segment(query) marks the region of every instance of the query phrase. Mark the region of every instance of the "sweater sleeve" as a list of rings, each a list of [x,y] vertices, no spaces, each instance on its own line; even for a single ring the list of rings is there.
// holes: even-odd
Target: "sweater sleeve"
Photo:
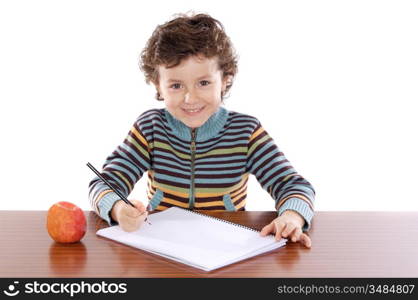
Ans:
[[[247,171],[254,175],[264,190],[268,192],[275,201],[275,206],[280,216],[285,210],[292,210],[298,212],[305,220],[305,224],[302,230],[307,231],[310,227],[311,221],[314,214],[314,209],[313,207],[315,195],[315,190],[309,182],[296,172],[284,155],[258,121],[256,126],[250,137],[248,148],[247,161]]]
[[[119,145],[105,161],[101,175],[111,183],[114,188],[127,197],[133,189],[135,184],[143,175],[146,171],[150,169],[151,159],[151,152],[149,148],[149,144],[146,138],[141,131],[137,121],[131,129],[121,145]],[[90,203],[95,212],[103,219],[107,221],[110,225],[116,224],[109,214],[116,201],[120,200],[119,196],[108,188],[109,187],[96,176],[89,184],[89,197]]]

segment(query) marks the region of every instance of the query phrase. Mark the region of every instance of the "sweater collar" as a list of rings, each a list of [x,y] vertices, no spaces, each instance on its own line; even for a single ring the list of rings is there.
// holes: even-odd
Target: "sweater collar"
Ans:
[[[229,112],[225,108],[220,106],[219,108],[204,124],[197,128],[196,141],[203,141],[211,138],[217,134],[224,126],[227,120]],[[164,109],[165,115],[168,122],[175,135],[179,137],[186,140],[191,140],[191,128],[186,125],[182,122],[174,117],[165,107]]]

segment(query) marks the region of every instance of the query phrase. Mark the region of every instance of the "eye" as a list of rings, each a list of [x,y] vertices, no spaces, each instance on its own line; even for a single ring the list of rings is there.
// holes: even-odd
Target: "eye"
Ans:
[[[175,83],[171,85],[170,88],[177,89],[181,88],[181,84],[179,83]]]
[[[200,80],[200,85],[202,86],[206,86],[210,84],[210,82],[206,80],[202,80],[201,82]]]

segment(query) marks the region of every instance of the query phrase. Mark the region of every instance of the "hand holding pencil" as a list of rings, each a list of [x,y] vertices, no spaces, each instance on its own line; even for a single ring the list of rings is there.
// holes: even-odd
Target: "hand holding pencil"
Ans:
[[[104,178],[96,168],[91,164],[87,162],[87,165],[107,186],[121,198],[121,200],[116,201],[111,210],[111,217],[116,221],[117,221],[122,229],[129,232],[134,231],[140,227],[144,221],[147,221],[148,210],[140,201],[136,200],[130,201],[112,185],[109,181]],[[147,223],[151,225],[150,221]]]
[[[143,223],[147,219],[148,213],[144,205],[140,201],[136,200],[129,200],[135,205],[133,207],[127,204],[122,200],[118,200],[112,208],[111,213],[111,218],[118,222],[120,227],[125,231],[130,232],[137,230]]]

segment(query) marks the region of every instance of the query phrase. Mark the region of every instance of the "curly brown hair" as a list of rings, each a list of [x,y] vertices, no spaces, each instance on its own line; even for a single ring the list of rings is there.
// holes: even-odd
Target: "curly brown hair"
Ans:
[[[162,25],[157,26],[140,55],[139,66],[145,75],[145,80],[148,85],[151,82],[158,86],[159,82],[158,66],[163,65],[167,68],[175,67],[180,64],[182,60],[195,55],[202,55],[209,59],[217,56],[219,68],[222,72],[222,78],[229,77],[225,91],[221,94],[222,100],[233,84],[233,79],[238,70],[237,62],[238,58],[234,48],[229,38],[225,33],[223,25],[217,20],[206,14],[176,14],[173,19]],[[157,90],[156,100],[163,100]]]

